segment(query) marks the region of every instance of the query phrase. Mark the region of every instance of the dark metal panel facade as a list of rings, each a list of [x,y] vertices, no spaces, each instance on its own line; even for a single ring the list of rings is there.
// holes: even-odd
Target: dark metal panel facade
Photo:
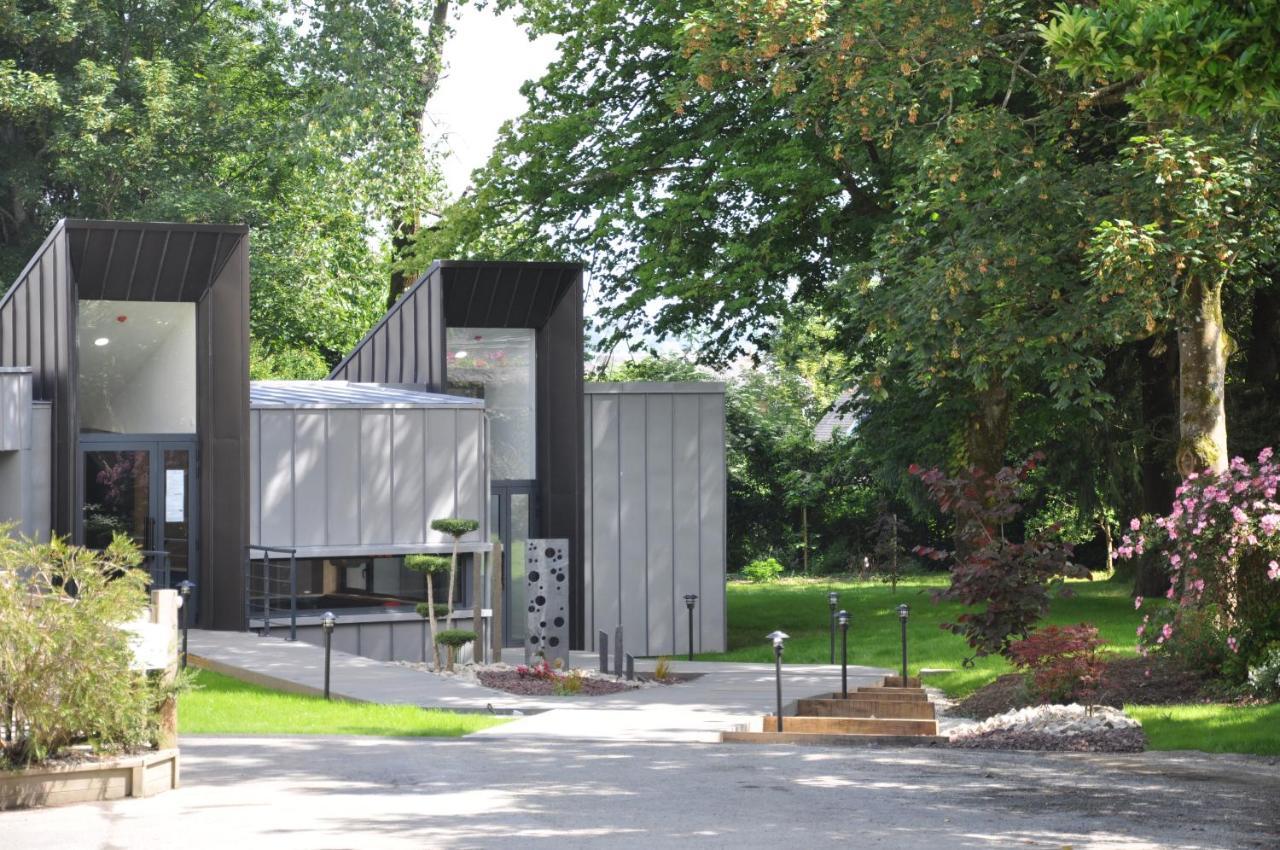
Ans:
[[[433,391],[445,391],[444,314],[441,303],[441,270],[439,264],[434,265],[414,283],[379,322],[331,372],[328,379],[376,383],[400,383],[424,386]]]
[[[243,584],[242,561],[248,540],[250,452],[248,354],[249,350],[249,251],[247,235],[241,235],[218,273],[210,281],[198,303],[197,425],[201,459],[201,511],[202,621],[207,627],[228,629],[243,628]]]
[[[74,337],[75,291],[70,276],[67,234],[64,223],[59,222],[0,302],[0,365],[31,367],[33,400],[52,402],[52,519],[54,533],[67,534],[72,531],[76,476],[77,418],[75,392],[75,356]]]

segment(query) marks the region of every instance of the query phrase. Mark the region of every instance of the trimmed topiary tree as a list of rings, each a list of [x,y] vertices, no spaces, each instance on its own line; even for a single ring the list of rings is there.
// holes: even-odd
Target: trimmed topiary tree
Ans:
[[[431,529],[449,535],[453,540],[453,548],[449,571],[447,603],[452,607],[460,542],[461,537],[478,529],[479,521],[471,519],[444,518],[431,521]],[[450,624],[453,616],[452,610],[448,616]]]
[[[458,629],[448,629],[435,636],[435,643],[439,646],[445,646],[447,651],[447,670],[453,672],[456,651],[467,644],[476,641],[477,637],[475,631]]]
[[[432,576],[449,568],[449,560],[442,555],[415,554],[404,557],[405,568],[424,574],[427,594],[427,602],[417,606],[417,612],[429,621],[429,626],[432,639],[432,648],[435,670],[440,670],[440,657],[437,642],[437,609],[434,599]],[[451,605],[446,603],[445,607],[446,617]]]

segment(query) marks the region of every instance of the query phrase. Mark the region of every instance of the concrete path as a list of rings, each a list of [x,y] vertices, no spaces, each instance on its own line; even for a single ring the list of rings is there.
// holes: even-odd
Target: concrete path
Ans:
[[[766,664],[672,661],[673,672],[700,674],[698,678],[669,686],[642,687],[613,695],[590,697],[544,697],[511,695],[456,678],[438,676],[407,666],[333,652],[331,663],[331,693],[342,698],[381,703],[403,703],[465,711],[521,712],[525,717],[478,734],[495,738],[544,737],[599,740],[716,741],[720,732],[745,724],[751,717],[772,713],[775,700],[774,667]],[[189,652],[198,664],[272,686],[307,693],[319,693],[323,686],[324,649],[309,644],[261,637],[247,632],[191,631]],[[840,689],[840,667],[827,665],[786,665],[784,669],[784,701]],[[878,683],[888,670],[850,666],[850,688]],[[588,667],[598,663],[596,655],[573,653],[573,666]],[[510,664],[523,661],[518,650],[503,655]],[[651,671],[653,661],[637,661],[639,672]]]
[[[575,848],[848,848],[1093,850],[1225,850],[1280,847],[1280,769],[1277,760],[1188,754],[1104,756],[937,750],[880,750],[544,741],[498,741],[475,737],[450,740],[321,737],[187,738],[182,739],[183,788],[154,798],[0,814],[0,846],[8,850],[112,850],[266,848],[281,850],[506,848],[560,850]]]

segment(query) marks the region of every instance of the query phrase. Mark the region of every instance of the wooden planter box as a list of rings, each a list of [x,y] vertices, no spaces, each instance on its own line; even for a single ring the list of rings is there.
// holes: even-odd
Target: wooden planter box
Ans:
[[[156,751],[87,763],[27,768],[19,771],[0,771],[0,810],[111,800],[150,796],[179,787],[179,753],[176,748]]]

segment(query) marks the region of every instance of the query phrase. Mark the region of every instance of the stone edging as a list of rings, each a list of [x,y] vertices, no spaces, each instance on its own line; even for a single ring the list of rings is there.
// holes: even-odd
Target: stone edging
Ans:
[[[0,810],[62,805],[74,803],[113,800],[131,797],[147,797],[177,788],[179,784],[179,750],[165,749],[140,754],[74,764],[40,766],[14,771],[0,771]]]

